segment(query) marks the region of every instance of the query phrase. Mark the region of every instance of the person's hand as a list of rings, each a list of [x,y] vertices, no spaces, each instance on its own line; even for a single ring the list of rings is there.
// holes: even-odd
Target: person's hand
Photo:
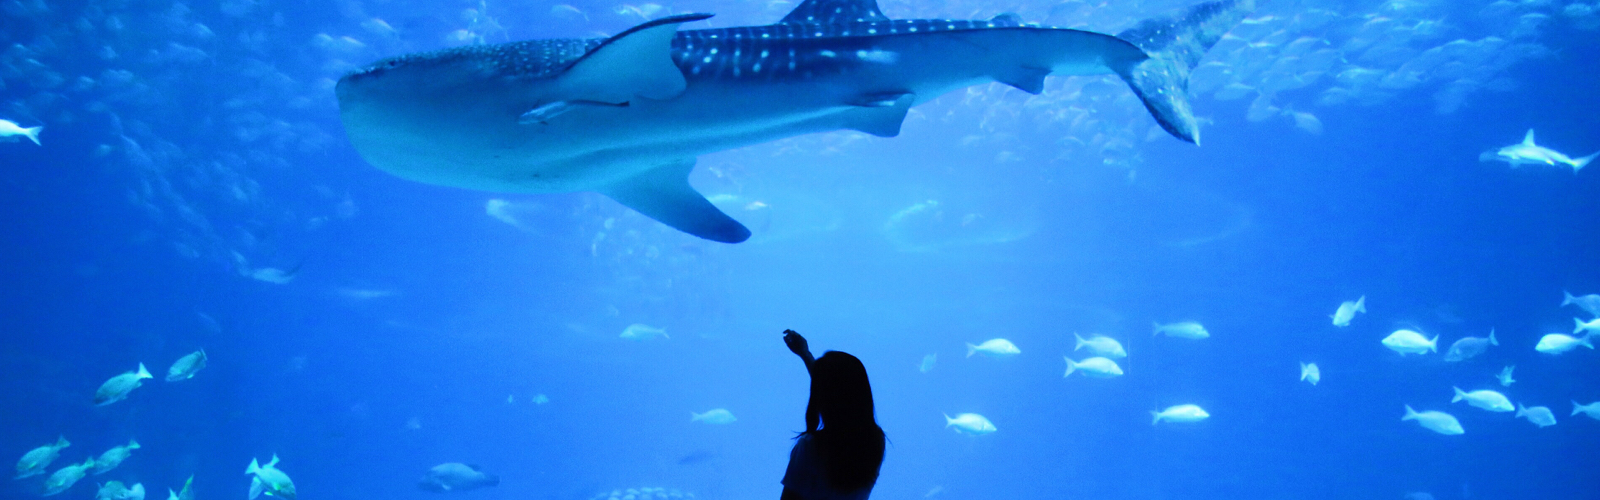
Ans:
[[[785,343],[792,352],[804,358],[810,354],[808,344],[805,338],[793,330],[785,330],[783,339]]]

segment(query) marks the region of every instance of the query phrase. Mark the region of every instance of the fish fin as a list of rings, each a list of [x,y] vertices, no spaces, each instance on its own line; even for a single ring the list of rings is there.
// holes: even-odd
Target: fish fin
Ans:
[[[1563,290],[1564,297],[1560,307],[1564,307],[1572,304],[1576,298],[1569,291]]]
[[[1064,356],[1063,357],[1067,365],[1066,371],[1063,376],[1064,378],[1068,376],[1072,373],[1077,370],[1077,363],[1068,357]]]
[[[739,243],[749,238],[751,232],[738,222],[722,212],[688,184],[688,176],[695,163],[692,158],[660,166],[602,188],[599,192],[648,217],[686,233],[705,239],[726,243]]]
[[[966,343],[967,350],[966,357],[969,358],[973,356],[976,353],[977,347],[976,345],[970,343]]]
[[[1033,95],[1040,94],[1044,89],[1044,80],[1051,73],[1050,69],[1025,66],[1011,68],[1003,74],[995,75],[995,80]]]
[[[1585,408],[1573,399],[1571,402],[1573,406],[1572,412],[1570,416],[1575,416],[1582,412],[1582,410]]]
[[[1141,59],[1107,60],[1108,65],[1127,82],[1162,128],[1177,138],[1199,145],[1199,125],[1188,99],[1188,80],[1191,71],[1208,50],[1255,8],[1254,0],[1222,0],[1197,5],[1175,16],[1145,20],[1133,28],[1119,33],[1116,37],[1139,48],[1146,57]]]
[[[252,462],[250,464],[247,468],[245,474],[250,475],[257,474],[260,470],[259,462],[254,458],[252,458]]]
[[[987,21],[995,27],[1018,27],[1023,26],[1024,22],[1020,15],[1010,12],[1006,12],[994,16]]]
[[[178,496],[176,492],[173,490],[169,488],[169,495],[167,500],[178,500]]]
[[[1575,328],[1572,334],[1577,334],[1583,331],[1585,323],[1581,319],[1574,317],[1573,319],[1575,323]]]
[[[58,440],[55,446],[57,449],[61,448],[70,447],[71,443],[65,439],[64,435],[58,435]]]
[[[140,449],[141,447],[139,443],[135,439],[130,439],[129,443],[126,447],[129,449]]]
[[[137,371],[136,376],[139,379],[150,379],[154,377],[149,372],[143,363],[140,363]]]
[[[1079,335],[1078,333],[1074,332],[1074,336],[1076,340],[1076,345],[1074,351],[1080,350],[1086,343],[1084,338]]]
[[[249,499],[254,500],[263,494],[263,484],[259,477],[253,477],[249,490]]]
[[[1526,408],[1522,404],[1518,403],[1517,406],[1517,410],[1515,414],[1516,417],[1523,417],[1526,412]]]
[[[702,419],[703,418],[703,414],[698,413],[694,412],[691,412],[691,422],[697,421]]]
[[[43,128],[43,126],[38,126],[34,127],[23,128],[23,134],[37,145],[42,146],[42,144],[39,139],[39,135]]]
[[[886,21],[890,19],[883,15],[875,0],[805,0],[782,19],[780,24],[834,24],[852,22],[863,22]]]
[[[1464,398],[1465,394],[1459,387],[1453,387],[1454,395],[1451,401],[1451,403],[1459,402]]]
[[[1495,329],[1492,328],[1490,333],[1488,339],[1491,345],[1496,346],[1500,346],[1495,336]]]
[[[1364,304],[1365,300],[1365,295],[1359,297],[1355,307],[1356,311],[1363,313],[1367,312],[1366,308]]]
[[[1152,336],[1158,336],[1161,331],[1161,326],[1159,322],[1152,321],[1153,331]]]
[[[278,464],[280,460],[278,456],[274,453],[266,466],[269,468],[274,467]]]
[[[1441,336],[1437,335],[1432,339],[1430,339],[1429,344],[1429,351],[1437,353],[1438,340]]]
[[[1535,135],[1533,129],[1529,129],[1526,133],[1524,138],[1521,144],[1528,146],[1535,146]]]
[[[1152,426],[1157,425],[1160,421],[1162,417],[1160,412],[1152,410],[1150,412],[1153,418],[1152,422]]]
[[[558,79],[563,87],[572,91],[578,100],[588,100],[616,104],[630,101],[637,97],[659,100],[673,99],[686,89],[687,80],[671,58],[671,43],[680,24],[707,19],[712,14],[684,14],[645,22],[606,40],[573,63]]]
[[[1405,405],[1405,414],[1402,418],[1401,421],[1413,420],[1417,418],[1419,414],[1411,407],[1409,405]]]
[[[908,92],[867,93],[848,104],[859,108],[845,115],[845,128],[880,137],[894,137],[899,134],[905,118],[915,98],[915,94]]]
[[[1596,153],[1580,158],[1573,159],[1571,165],[1575,174],[1595,159],[1600,156],[1600,152],[1596,152]]]

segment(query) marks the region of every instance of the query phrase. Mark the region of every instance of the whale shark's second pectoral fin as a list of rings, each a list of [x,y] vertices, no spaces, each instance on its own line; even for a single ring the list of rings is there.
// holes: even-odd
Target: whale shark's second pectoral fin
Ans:
[[[562,85],[574,94],[565,96],[568,100],[583,100],[610,103],[628,102],[637,96],[659,100],[670,99],[682,93],[687,85],[686,79],[671,57],[671,43],[680,24],[710,18],[711,14],[687,14],[664,18],[644,23],[606,40],[574,63],[559,78]]]
[[[898,135],[908,111],[915,100],[915,94],[908,92],[884,92],[867,94],[858,97],[849,104],[858,108],[847,115],[845,128],[862,132],[879,137],[893,137]]]
[[[995,75],[995,80],[1033,95],[1037,95],[1043,92],[1045,78],[1050,75],[1051,69],[1025,66],[1019,66],[999,75]]]
[[[737,243],[747,240],[751,234],[747,228],[722,212],[688,184],[688,176],[696,160],[687,159],[658,167],[601,189],[601,193],[642,214],[681,231],[706,239],[726,243]]]

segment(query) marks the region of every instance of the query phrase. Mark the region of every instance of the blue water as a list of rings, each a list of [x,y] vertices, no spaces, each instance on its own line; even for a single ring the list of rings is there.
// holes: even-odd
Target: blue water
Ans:
[[[593,194],[512,196],[435,187],[399,179],[365,164],[344,139],[329,80],[376,58],[461,43],[457,29],[487,42],[616,33],[644,19],[615,5],[541,2],[227,2],[220,5],[151,1],[6,2],[0,9],[0,118],[47,126],[42,145],[0,142],[0,202],[7,224],[1,250],[0,457],[9,460],[64,434],[71,442],[51,471],[135,438],[143,447],[115,471],[83,480],[60,498],[93,498],[96,481],[142,482],[156,499],[194,474],[197,499],[244,497],[248,462],[277,454],[305,499],[434,498],[415,484],[433,464],[471,462],[503,478],[498,488],[448,495],[488,499],[587,499],[614,489],[666,486],[707,499],[777,498],[792,436],[804,428],[807,375],[779,339],[786,327],[807,335],[814,350],[847,350],[867,364],[889,449],[873,498],[1396,499],[1421,491],[1442,499],[1600,498],[1600,421],[1569,415],[1569,400],[1600,400],[1600,354],[1585,348],[1554,357],[1532,350],[1541,334],[1568,331],[1578,308],[1558,308],[1562,291],[1600,294],[1600,172],[1479,162],[1477,156],[1537,130],[1540,143],[1577,157],[1600,149],[1596,34],[1567,2],[1529,2],[1504,15],[1488,2],[1265,2],[1254,18],[1280,23],[1320,8],[1335,20],[1267,29],[1347,48],[1373,17],[1442,20],[1444,34],[1410,39],[1411,55],[1456,39],[1499,37],[1548,49],[1479,72],[1495,83],[1444,110],[1446,80],[1373,93],[1373,102],[1317,103],[1340,69],[1277,95],[1276,107],[1315,114],[1325,129],[1314,135],[1281,116],[1251,120],[1251,101],[1195,97],[1205,124],[1203,148],[1165,137],[1114,77],[1057,78],[1036,98],[996,84],[959,92],[915,109],[897,139],[834,132],[701,157],[692,181],[755,231],[750,242],[725,246],[678,233]],[[1110,32],[1187,2],[1150,1],[1123,5],[884,2],[889,17],[984,18],[1013,9],[1029,19]],[[1378,342],[1398,327],[1442,335],[1441,345],[1494,329],[1502,345],[1466,362],[1394,354]],[[1112,335],[1128,347],[1120,379],[1061,378],[1076,332]],[[1449,402],[1450,388],[1503,390],[1514,402],[1551,407],[1560,423],[1551,428]],[[690,1],[657,13],[715,12],[720,27],[774,22],[792,4]],[[92,407],[95,387],[142,362],[157,376],[120,403]],[[1467,434],[1447,437],[1399,420],[1404,405],[1456,414]],[[1204,406],[1213,417],[1194,424],[1149,424],[1149,411],[1185,402]],[[999,431],[974,438],[945,429],[941,413],[985,414]],[[1200,341],[1149,336],[1151,322],[1202,321],[1213,335]],[[965,358],[964,343],[1007,337],[1023,351],[1013,359]],[[203,347],[210,365],[190,381],[161,381],[172,360]],[[1369,312],[1341,330],[1327,320],[1338,303],[1366,295]],[[633,322],[665,328],[671,338],[632,343],[617,335]],[[38,477],[0,483],[0,498],[38,498]],[[1399,65],[1351,48],[1341,64],[1391,72]],[[721,426],[689,422],[689,413],[725,407],[739,421]],[[1254,53],[1234,48],[1211,56],[1243,74]],[[1077,129],[1044,117],[1063,108],[1101,121]],[[1500,21],[1529,12],[1549,16],[1531,35]],[[1315,388],[1296,379],[1299,361],[1317,361],[1324,378]],[[484,214],[491,198],[511,202],[517,225]],[[281,285],[246,276],[265,267],[296,271]],[[362,39],[359,49],[328,48],[316,35]],[[1502,389],[1492,375],[1514,363],[1518,383]],[[395,27],[391,36],[360,26],[374,17]],[[931,372],[917,370],[926,354],[938,354]]]

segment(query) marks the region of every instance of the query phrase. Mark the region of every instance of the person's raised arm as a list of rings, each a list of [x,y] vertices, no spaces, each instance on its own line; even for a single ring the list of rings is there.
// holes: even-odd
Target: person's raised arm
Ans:
[[[808,344],[804,337],[792,330],[785,330],[783,340],[790,350],[802,359],[809,374],[814,358],[812,354],[809,350]]]

